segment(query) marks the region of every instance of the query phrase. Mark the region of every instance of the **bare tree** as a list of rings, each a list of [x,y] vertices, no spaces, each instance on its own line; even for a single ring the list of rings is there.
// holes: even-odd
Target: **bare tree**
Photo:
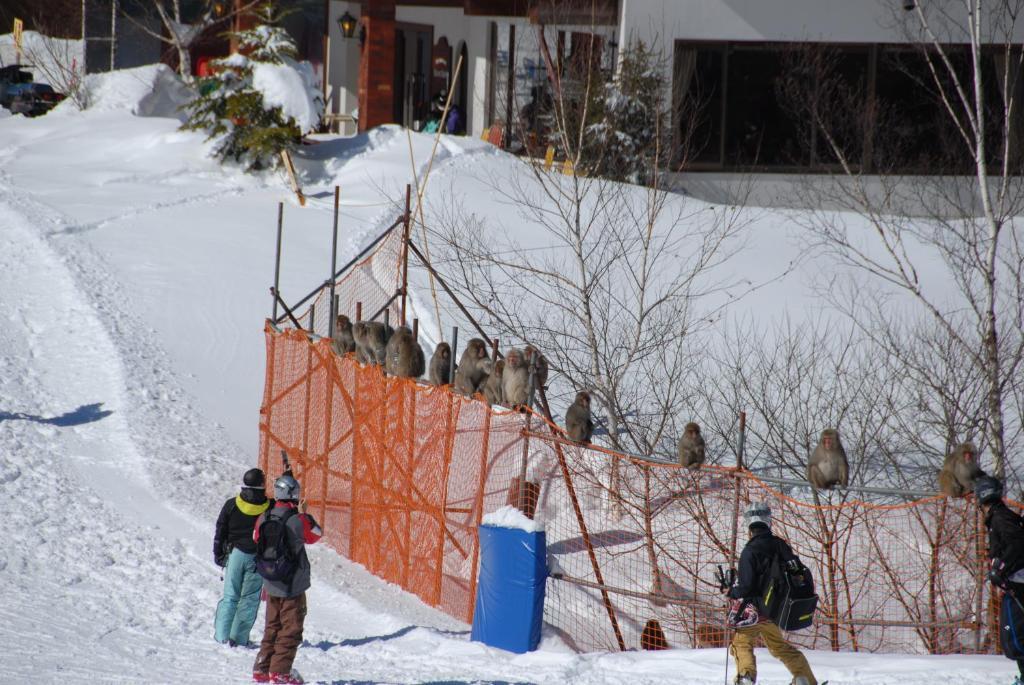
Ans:
[[[54,19],[52,14],[38,12],[31,19],[38,33],[33,40],[26,42],[24,52],[26,59],[45,79],[54,89],[70,98],[80,110],[88,106],[88,95],[83,83],[84,75],[84,66],[80,48],[75,47],[79,42],[55,37],[61,30],[60,18]]]
[[[854,104],[840,87],[841,77],[820,60],[806,87],[820,96],[802,98],[801,113],[835,160],[838,175],[804,187],[806,205],[815,208],[804,220],[813,248],[837,266],[822,285],[828,297],[857,321],[868,315],[877,324],[888,320],[889,328],[874,326],[876,340],[910,369],[934,369],[952,363],[981,385],[985,399],[981,428],[998,477],[1006,475],[1008,446],[1020,438],[1020,420],[1013,417],[1014,385],[1024,359],[1024,245],[1019,216],[1024,208],[1021,137],[1022,51],[1017,19],[1024,2],[969,0],[960,3],[918,0],[909,11],[893,15],[915,53],[899,67],[932,98],[939,123],[928,122],[938,137],[926,146],[931,152],[930,167],[895,153],[909,138],[900,136],[900,113],[881,101],[859,99],[859,126],[834,115]],[[934,324],[926,336],[934,345],[913,351],[922,337],[898,337],[900,329],[883,308],[907,304]],[[861,282],[858,298],[838,286],[850,281],[835,275],[848,267]],[[866,295],[864,276],[882,292],[903,294],[903,302]],[[917,171],[952,172],[957,175],[909,177],[901,173],[913,162]],[[861,218],[856,222],[835,209],[850,210]],[[943,404],[955,399],[946,393]],[[930,360],[919,358],[927,349]]]
[[[191,46],[208,31],[220,26],[227,28],[231,20],[249,13],[262,4],[267,4],[267,0],[247,0],[241,3],[228,2],[224,0],[201,0],[187,5],[183,14],[183,0],[145,0],[146,12],[140,17],[123,11],[123,16],[144,33],[168,45],[178,54],[178,73],[186,83],[192,83]],[[154,23],[160,26],[159,30],[153,28]]]
[[[750,288],[720,268],[741,246],[741,232],[750,214],[733,207],[712,207],[669,191],[662,172],[673,156],[666,136],[669,97],[667,79],[661,78],[653,92],[644,92],[650,128],[636,154],[644,166],[644,187],[610,180],[616,117],[590,118],[596,99],[593,94],[615,79],[601,70],[596,39],[577,45],[576,57],[565,61],[565,71],[548,75],[553,91],[550,105],[541,113],[547,124],[542,139],[552,140],[568,163],[549,167],[539,161],[523,160],[511,175],[491,178],[488,185],[509,209],[506,224],[465,213],[454,195],[432,205],[428,224],[443,247],[437,261],[445,276],[471,297],[488,324],[505,339],[529,341],[542,350],[561,377],[551,384],[555,399],[571,399],[577,389],[589,390],[599,406],[608,445],[626,452],[670,454],[699,390],[692,381],[702,333],[717,320],[724,306]],[[530,112],[516,117],[519,140],[532,140],[526,123],[537,120]],[[610,135],[597,135],[595,126],[609,131]],[[541,145],[523,142],[527,152]]]

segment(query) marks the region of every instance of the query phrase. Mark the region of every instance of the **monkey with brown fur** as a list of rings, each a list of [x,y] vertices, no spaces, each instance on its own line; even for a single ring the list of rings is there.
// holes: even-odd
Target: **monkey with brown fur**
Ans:
[[[435,348],[430,361],[428,378],[430,383],[435,386],[446,385],[450,383],[451,361],[451,349],[449,344],[445,342],[440,342]]]
[[[977,453],[973,443],[966,442],[961,444],[945,458],[943,466],[939,474],[938,479],[940,489],[946,496],[960,498],[973,491],[974,479],[984,474],[977,462]]]
[[[345,315],[339,314],[336,319],[334,334],[332,341],[332,346],[336,354],[342,356],[355,351],[356,347],[353,332],[353,326],[349,318]]]
[[[411,329],[406,326],[399,326],[386,344],[386,356],[385,369],[388,375],[409,378],[419,378],[425,372],[425,358],[422,348],[416,340]]]
[[[523,351],[525,364],[528,370],[535,354],[536,356],[535,387],[541,387],[545,386],[548,375],[548,362],[545,358],[534,345],[527,344]]]
[[[831,428],[823,430],[818,444],[812,452],[807,467],[807,479],[815,489],[832,489],[835,485],[848,486],[848,472],[849,468],[846,453],[840,441],[838,431]]]
[[[359,321],[353,327],[353,335],[356,348],[356,360],[363,364],[374,364],[384,366],[386,359],[386,342],[392,332],[389,326],[386,331],[383,323],[372,321]]]
[[[504,398],[502,390],[502,380],[505,363],[502,359],[491,364],[489,361],[489,375],[483,384],[482,391],[485,399],[489,405],[504,405]]]
[[[505,353],[505,362],[502,379],[502,391],[505,405],[516,409],[527,404],[529,397],[529,372],[523,352],[514,348]]]
[[[468,343],[461,357],[455,374],[454,385],[454,390],[468,397],[481,390],[487,376],[487,370],[489,361],[486,343],[481,339],[473,338]]]
[[[574,403],[568,408],[565,418],[565,425],[567,436],[574,442],[586,444],[591,442],[594,426],[591,411],[591,395],[585,391],[579,391],[576,396]]]
[[[705,462],[705,442],[698,423],[690,422],[685,425],[683,435],[679,440],[677,446],[677,452],[679,463],[683,466],[692,469],[697,468]]]

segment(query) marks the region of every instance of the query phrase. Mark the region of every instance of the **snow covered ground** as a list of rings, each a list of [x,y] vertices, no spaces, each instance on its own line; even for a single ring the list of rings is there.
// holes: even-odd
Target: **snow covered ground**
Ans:
[[[167,101],[139,108],[138,86],[161,78],[151,69],[112,76],[91,109],[81,113],[64,106],[44,118],[5,117],[0,122],[0,514],[8,532],[0,549],[0,677],[11,683],[246,683],[255,652],[219,646],[212,641],[212,615],[222,587],[210,550],[215,514],[255,458],[258,410],[263,383],[263,318],[269,313],[277,201],[286,202],[282,291],[292,301],[323,280],[330,267],[331,187],[342,186],[342,262],[396,216],[390,201],[412,176],[406,133],[394,128],[313,147],[300,167],[308,174],[309,207],[297,208],[282,177],[246,177],[205,159],[201,135],[180,132]],[[517,656],[470,642],[467,626],[439,613],[323,547],[311,549],[314,580],[304,642],[295,665],[308,680],[332,683],[678,683],[705,685],[724,682],[725,650],[672,650],[658,653],[574,654],[549,635],[536,653]],[[1010,683],[1014,664],[1000,657],[917,657],[814,652],[808,656],[820,679],[836,685],[899,683],[906,685]],[[446,140],[431,183],[465,179],[517,162],[477,140]],[[778,663],[760,653],[760,682],[784,684],[790,679]],[[776,287],[791,300],[809,299],[797,273]],[[415,167],[422,172],[432,140],[414,135]],[[478,184],[466,199],[485,211],[498,211]],[[785,223],[767,214],[758,218],[776,244]]]

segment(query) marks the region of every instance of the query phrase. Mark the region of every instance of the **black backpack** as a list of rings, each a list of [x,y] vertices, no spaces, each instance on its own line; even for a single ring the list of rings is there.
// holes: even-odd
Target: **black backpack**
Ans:
[[[258,574],[267,580],[289,582],[298,565],[298,561],[288,545],[287,522],[297,511],[289,507],[280,517],[272,515],[272,510],[268,511],[259,527],[259,533],[256,548],[256,569]]]
[[[811,572],[794,554],[790,560],[783,560],[782,555],[777,551],[769,564],[767,580],[763,589],[761,602],[763,615],[770,619],[783,630],[788,631],[800,630],[811,625],[818,601]]]

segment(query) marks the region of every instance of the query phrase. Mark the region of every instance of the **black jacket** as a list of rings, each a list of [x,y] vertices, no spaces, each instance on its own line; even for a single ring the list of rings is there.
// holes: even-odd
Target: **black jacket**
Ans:
[[[742,599],[755,599],[760,598],[769,577],[771,560],[778,553],[784,563],[797,558],[785,541],[771,534],[770,530],[764,529],[756,532],[741,552],[737,577],[728,594],[729,598]]]
[[[1021,517],[1009,509],[1003,502],[997,502],[991,506],[985,520],[985,524],[989,531],[989,555],[991,559],[999,559],[1004,562],[1007,574],[1012,574],[1024,567],[1024,529]]]
[[[226,501],[217,519],[213,547],[215,562],[223,566],[231,549],[237,548],[246,553],[253,554],[256,550],[253,534],[254,525],[259,515],[274,505],[274,501],[267,498],[265,492],[243,487],[239,495]]]

